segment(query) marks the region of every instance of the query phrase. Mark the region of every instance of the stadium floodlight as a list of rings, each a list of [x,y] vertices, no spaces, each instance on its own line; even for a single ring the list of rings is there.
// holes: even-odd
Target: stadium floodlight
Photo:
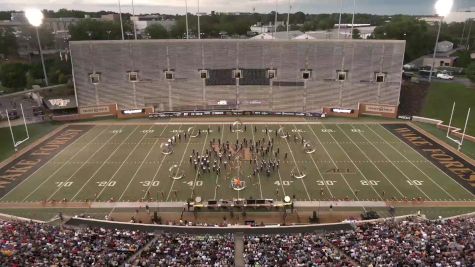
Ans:
[[[42,23],[44,18],[43,13],[38,9],[34,8],[30,8],[25,10],[25,16],[30,24],[35,27],[39,27]]]
[[[26,17],[28,21],[36,30],[37,39],[39,48],[39,52],[42,64],[44,78],[46,86],[49,86],[43,55],[42,49],[41,46],[41,41],[40,41],[38,28],[43,22],[44,17],[42,12],[38,9],[34,8],[29,8],[24,11]]]
[[[453,0],[438,0],[435,5],[436,14],[442,17],[446,17],[451,11],[453,4]]]
[[[429,82],[431,82],[433,74],[435,63],[435,58],[437,49],[437,45],[439,41],[440,33],[444,17],[448,15],[451,11],[453,4],[453,0],[438,0],[435,5],[436,15],[440,16],[440,20],[438,30],[437,36],[434,48],[433,56],[432,61],[430,74],[429,78]]]

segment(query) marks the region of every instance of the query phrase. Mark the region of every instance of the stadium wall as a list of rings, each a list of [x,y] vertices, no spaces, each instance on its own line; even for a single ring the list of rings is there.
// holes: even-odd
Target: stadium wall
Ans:
[[[402,66],[405,48],[405,41],[391,40],[137,40],[124,41],[74,41],[70,44],[78,107],[94,106],[116,102],[119,110],[124,109],[152,107],[157,111],[232,109],[259,111],[322,112],[324,107],[346,108],[358,110],[359,103],[381,105],[398,106],[401,84]],[[344,80],[338,80],[338,72],[346,73]],[[98,80],[91,82],[90,74],[97,75]],[[130,73],[137,74],[136,80],[130,80]],[[241,71],[239,80],[236,77],[236,70]],[[270,71],[274,71],[274,77],[269,77]],[[377,75],[382,75],[381,79],[377,80]],[[306,70],[309,77],[304,77]],[[202,76],[201,70],[207,73]]]

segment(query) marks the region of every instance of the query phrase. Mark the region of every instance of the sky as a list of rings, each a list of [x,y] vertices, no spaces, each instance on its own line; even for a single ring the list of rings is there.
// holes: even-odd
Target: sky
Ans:
[[[91,11],[107,10],[110,11],[117,11],[117,0],[0,0],[0,10],[21,10],[27,7],[35,7],[43,9],[51,9],[55,10],[62,8]],[[356,0],[356,12],[361,13],[384,14],[388,15],[397,14],[424,15],[431,15],[435,13],[433,6],[436,0]],[[252,12],[267,13],[275,9],[276,0],[200,0],[200,12],[209,12],[213,10],[221,12]],[[184,14],[185,10],[185,0],[121,0],[122,12],[131,12],[131,2],[134,1],[136,13]],[[292,7],[292,12],[301,11],[307,13],[337,13],[340,9],[340,1],[336,0],[290,0]],[[454,6],[453,10],[460,11],[465,11],[469,9],[475,10],[475,0],[454,0]],[[278,13],[287,13],[289,5],[289,0],[278,0]],[[352,0],[343,0],[343,12],[352,12],[353,4]],[[192,13],[196,12],[198,0],[188,0],[188,10]]]

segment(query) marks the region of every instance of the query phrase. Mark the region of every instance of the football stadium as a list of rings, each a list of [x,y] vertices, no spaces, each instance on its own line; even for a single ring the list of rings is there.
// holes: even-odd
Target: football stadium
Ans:
[[[0,97],[6,119],[0,131],[3,149],[0,156],[0,266],[473,266],[475,262],[475,171],[473,121],[470,117],[470,103],[466,114],[447,97],[447,106],[452,110],[449,121],[412,114],[406,109],[407,93],[402,90],[406,40],[340,38],[318,39],[138,39],[127,40],[78,40],[68,42],[68,58],[72,73],[70,90],[63,94],[55,85],[40,92],[42,105],[36,106],[35,93],[20,92]],[[412,98],[411,103],[423,100]]]

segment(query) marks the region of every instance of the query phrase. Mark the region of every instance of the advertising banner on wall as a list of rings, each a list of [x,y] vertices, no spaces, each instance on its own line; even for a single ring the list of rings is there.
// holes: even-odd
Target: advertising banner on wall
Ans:
[[[260,111],[243,111],[227,110],[225,111],[193,111],[171,112],[158,112],[149,114],[149,118],[160,118],[183,117],[190,117],[213,116],[281,116],[304,117],[311,117],[316,118],[325,117],[325,114],[320,113],[316,112],[282,112]]]
[[[105,105],[103,106],[98,106],[80,107],[79,109],[79,113],[82,114],[88,114],[105,113],[110,113],[111,111],[109,105]]]

